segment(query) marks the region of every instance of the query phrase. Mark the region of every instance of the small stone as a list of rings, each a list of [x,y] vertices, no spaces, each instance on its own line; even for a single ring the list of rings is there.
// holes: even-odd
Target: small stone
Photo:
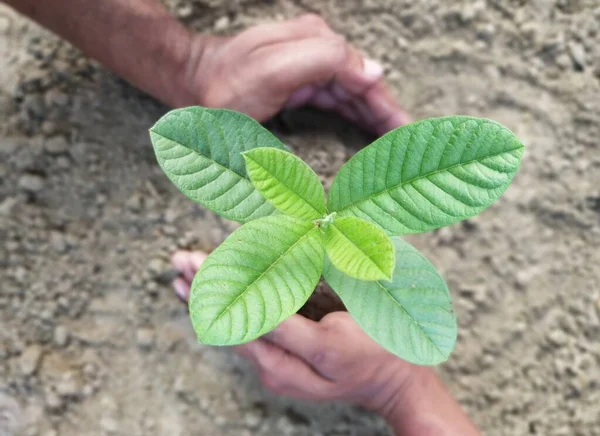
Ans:
[[[179,6],[176,10],[176,15],[180,18],[188,18],[192,15],[193,11],[193,5],[190,3],[184,3]]]
[[[262,419],[260,415],[256,413],[250,412],[249,412],[244,415],[243,420],[244,425],[248,428],[252,430],[253,430],[257,429],[260,425],[262,421]]]
[[[16,140],[12,140],[3,138],[0,142],[0,153],[4,153],[8,155],[10,155],[14,153],[18,150],[24,147],[28,147],[26,146],[28,145]]]
[[[515,285],[520,289],[526,289],[536,274],[536,271],[532,268],[527,269],[522,269],[517,272],[515,278]]]
[[[29,117],[35,119],[41,119],[45,117],[46,111],[46,106],[42,97],[38,94],[30,94],[25,97],[23,102],[23,106],[26,110]]]
[[[112,434],[117,432],[119,428],[117,421],[110,417],[103,417],[101,420],[100,425],[103,430],[108,433]]]
[[[477,37],[483,40],[488,42],[492,40],[496,32],[496,28],[494,24],[490,23],[485,23],[487,24],[482,24],[477,26]]]
[[[45,402],[46,406],[49,410],[54,411],[60,410],[63,406],[63,401],[61,397],[53,390],[47,389],[45,393]]]
[[[162,272],[165,268],[163,260],[159,258],[154,258],[149,261],[149,262],[147,267],[149,272],[153,274],[158,274]]]
[[[562,346],[568,343],[569,337],[565,332],[564,330],[560,329],[554,329],[556,330],[552,330],[547,336],[547,339],[553,344],[557,346]]]
[[[51,89],[46,93],[44,98],[46,105],[50,106],[59,107],[63,107],[67,105],[69,100],[68,95],[56,89]]]
[[[83,388],[83,384],[80,375],[72,371],[65,374],[61,380],[55,386],[57,394],[63,397],[76,397],[80,395]]]
[[[585,47],[579,42],[571,41],[568,46],[569,53],[574,64],[577,69],[584,70],[586,63],[586,54]]]
[[[20,357],[19,362],[19,366],[22,374],[29,376],[29,375],[33,375],[37,372],[42,358],[43,352],[42,348],[38,345],[32,345],[25,350]]]
[[[58,129],[56,123],[52,121],[48,120],[47,120],[42,123],[41,128],[42,132],[46,135],[49,136],[55,134]]]
[[[165,223],[169,224],[173,224],[179,216],[179,215],[178,211],[174,208],[172,208],[167,210],[164,214],[164,219]]]
[[[229,17],[227,16],[222,16],[216,21],[214,25],[214,29],[217,31],[221,31],[225,30],[229,27],[230,23]]]
[[[14,208],[18,203],[18,199],[14,197],[6,197],[0,204],[0,216],[9,216]]]
[[[561,69],[565,70],[571,67],[572,63],[571,59],[570,58],[566,53],[562,53],[556,57],[556,63]]]
[[[67,243],[64,236],[61,232],[55,231],[51,231],[49,241],[51,247],[58,253],[62,253],[66,252],[67,248]]]
[[[50,154],[58,154],[65,153],[68,149],[68,144],[66,140],[63,136],[54,136],[46,141],[44,149]]]
[[[70,161],[67,157],[63,156],[59,156],[55,161],[56,166],[60,169],[67,169],[71,167],[71,165]]]
[[[149,328],[144,327],[140,328],[136,331],[136,340],[139,347],[143,349],[150,349],[154,345],[155,339],[154,331]]]
[[[59,347],[63,347],[66,346],[69,340],[69,334],[65,326],[59,325],[54,329],[53,338],[54,343]]]
[[[43,189],[44,185],[44,178],[38,175],[34,174],[24,174],[19,180],[18,184],[20,188],[28,192],[36,193]]]
[[[439,245],[450,244],[452,241],[454,236],[452,230],[448,227],[444,227],[440,229],[439,229],[437,233],[437,237]]]
[[[134,212],[138,212],[141,210],[142,206],[142,197],[138,194],[134,194],[128,199],[126,203],[126,207],[130,210]]]

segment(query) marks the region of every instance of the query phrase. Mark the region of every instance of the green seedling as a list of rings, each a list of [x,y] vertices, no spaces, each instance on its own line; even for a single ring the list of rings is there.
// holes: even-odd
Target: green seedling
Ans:
[[[225,218],[244,223],[210,254],[193,279],[189,306],[192,324],[200,342],[215,345],[231,345],[247,342],[264,335],[303,306],[323,275],[359,325],[380,345],[407,361],[424,365],[436,365],[448,358],[456,342],[457,326],[447,285],[431,262],[399,236],[433,230],[472,217],[487,208],[507,189],[519,167],[524,145],[506,128],[490,120],[461,116],[427,119],[392,130],[356,154],[338,171],[326,200],[324,188],[316,174],[260,124],[245,115],[231,111],[191,107],[169,112],[149,130],[159,164],[167,176],[186,196]]]

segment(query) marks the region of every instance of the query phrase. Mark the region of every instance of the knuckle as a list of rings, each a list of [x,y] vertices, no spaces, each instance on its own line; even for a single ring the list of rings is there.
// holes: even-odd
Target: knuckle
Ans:
[[[325,371],[336,368],[339,364],[339,359],[338,359],[336,351],[330,348],[329,349],[317,352],[311,358],[311,364],[315,367]]]

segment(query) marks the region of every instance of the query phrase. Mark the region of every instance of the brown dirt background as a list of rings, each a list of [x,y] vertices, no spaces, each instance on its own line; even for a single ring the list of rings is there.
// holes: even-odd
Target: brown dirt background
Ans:
[[[260,388],[250,367],[226,350],[197,345],[184,308],[165,284],[168,254],[177,247],[214,248],[233,227],[188,201],[171,186],[156,165],[146,129],[167,110],[44,31],[0,5],[0,435],[54,436],[61,435],[387,435],[386,426],[375,416],[341,404],[311,404],[274,397]],[[167,5],[191,27],[218,32],[232,32],[263,20],[287,18],[308,10],[322,14],[332,26],[386,67],[387,76],[404,107],[417,118],[460,113],[488,117],[510,126],[528,147],[520,174],[500,201],[476,219],[411,239],[442,270],[451,288],[460,325],[459,343],[450,361],[439,369],[446,382],[478,425],[489,435],[600,435],[600,2],[595,0],[493,0],[483,1],[327,0],[264,1],[170,0]],[[350,155],[370,140],[336,118],[304,111],[281,116],[270,126],[327,180]]]

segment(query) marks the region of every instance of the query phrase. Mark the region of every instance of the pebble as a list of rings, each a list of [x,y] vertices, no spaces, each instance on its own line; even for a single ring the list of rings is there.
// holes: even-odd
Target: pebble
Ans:
[[[0,204],[0,216],[9,216],[14,208],[18,203],[18,199],[15,197],[6,197]]]
[[[42,132],[46,135],[49,136],[55,134],[58,129],[56,123],[52,121],[47,120],[42,123],[41,128]]]
[[[138,212],[141,210],[142,206],[142,199],[141,195],[137,194],[133,194],[127,201],[126,203],[126,207],[130,210],[134,212]]]
[[[193,11],[193,5],[190,3],[185,3],[181,5],[176,9],[176,15],[180,18],[188,18],[192,15]]]
[[[44,98],[46,105],[50,106],[59,107],[63,107],[68,104],[69,98],[66,94],[62,92],[57,89],[51,89],[46,93]]]
[[[63,400],[54,390],[48,389],[45,394],[45,403],[47,408],[52,411],[56,411],[62,408],[63,404]]]
[[[44,178],[38,175],[32,174],[25,174],[18,180],[19,187],[27,192],[36,193],[42,190],[44,186]]]
[[[69,340],[69,335],[68,331],[65,326],[59,325],[54,329],[53,338],[54,344],[58,346],[58,347],[62,347],[66,346]]]
[[[534,268],[530,268],[526,269],[522,269],[517,272],[515,278],[515,285],[520,289],[526,289],[529,285],[532,280],[537,274],[537,270]]]
[[[547,338],[551,343],[557,346],[562,346],[568,343],[569,337],[562,329],[556,329],[547,334]]]
[[[154,345],[155,339],[154,331],[149,328],[144,327],[140,328],[136,331],[136,341],[139,347],[143,349],[150,349]]]
[[[83,388],[83,384],[80,375],[72,371],[64,374],[63,379],[58,382],[55,387],[58,394],[62,397],[75,397],[80,395]]]
[[[162,272],[165,268],[165,266],[163,260],[159,258],[152,258],[148,263],[147,267],[149,272],[153,274],[158,274]]]
[[[262,419],[260,415],[256,413],[250,412],[249,412],[244,415],[243,420],[244,425],[248,428],[252,430],[253,430],[257,429],[260,425],[262,421]]]
[[[68,158],[64,156],[59,156],[56,160],[55,162],[56,166],[60,169],[66,169],[70,168],[71,164]]]
[[[37,344],[28,347],[21,355],[19,361],[19,366],[22,374],[27,376],[35,374],[39,368],[43,353],[43,349]]]
[[[221,31],[225,30],[229,27],[230,23],[229,17],[227,16],[222,16],[216,21],[214,25],[214,29],[217,31]]]
[[[66,140],[63,136],[54,136],[46,141],[44,149],[50,154],[60,154],[65,153],[68,149],[68,144]]]
[[[50,232],[49,242],[51,247],[58,253],[63,253],[67,251],[67,243],[64,236],[61,232],[55,231]]]
[[[577,68],[583,70],[586,64],[586,54],[584,46],[579,42],[571,41],[568,46],[569,53],[573,62]]]
[[[119,426],[116,420],[110,417],[103,417],[101,420],[100,425],[103,430],[108,433],[116,433],[118,430]]]

